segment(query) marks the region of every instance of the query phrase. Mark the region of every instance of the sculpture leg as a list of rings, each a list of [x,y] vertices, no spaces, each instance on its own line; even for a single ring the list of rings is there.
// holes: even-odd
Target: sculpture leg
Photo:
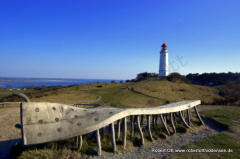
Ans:
[[[123,124],[123,140],[122,138],[123,144],[123,149],[126,149],[126,141],[127,129],[126,122],[126,118],[125,116],[122,120]]]
[[[82,135],[79,135],[78,138],[78,147],[77,151],[80,151],[82,147]]]
[[[170,113],[170,117],[171,123],[173,130],[174,135],[176,133],[176,129],[173,121],[173,113]]]
[[[115,136],[114,123],[109,124],[111,125],[111,133],[112,147],[114,153],[116,151],[116,147]]]
[[[94,132],[96,132],[95,135],[96,133],[97,147],[97,151],[99,157],[101,154],[101,144],[100,140],[99,129],[98,129]]]
[[[170,133],[167,127],[165,120],[163,118],[162,114],[160,114],[160,117],[163,124],[166,130],[168,135],[170,136]]]
[[[137,123],[139,131],[141,138],[141,145],[145,144],[144,143],[144,139],[142,131],[140,124],[139,115],[137,115]]]
[[[190,107],[187,111],[188,121],[188,125],[191,126],[191,125],[190,119],[191,115]]]
[[[132,115],[130,116],[131,124],[131,137],[133,137],[134,133],[134,116]]]
[[[147,123],[148,133],[151,140],[152,141],[153,141],[152,134],[151,135],[151,130],[150,125],[151,127],[150,115],[147,115]]]
[[[117,123],[117,131],[118,131],[117,135],[117,139],[120,139],[120,127],[121,129],[120,124],[120,120],[118,120]]]
[[[181,119],[186,127],[190,128],[190,127],[186,122],[184,118],[183,119],[182,111],[179,111],[179,116],[180,114]]]
[[[203,124],[204,124],[203,119],[202,121],[201,117],[198,112],[196,106],[194,108],[198,118],[201,122]]]

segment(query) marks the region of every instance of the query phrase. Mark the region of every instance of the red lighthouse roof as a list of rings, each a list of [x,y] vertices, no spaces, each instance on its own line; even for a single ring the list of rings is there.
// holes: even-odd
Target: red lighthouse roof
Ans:
[[[161,46],[163,47],[167,47],[167,45],[165,43]]]

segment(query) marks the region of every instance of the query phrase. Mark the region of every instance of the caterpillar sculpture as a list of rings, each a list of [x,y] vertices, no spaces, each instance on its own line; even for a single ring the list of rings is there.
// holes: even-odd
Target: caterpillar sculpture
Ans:
[[[89,109],[79,108],[67,105],[55,103],[33,102],[28,101],[21,103],[21,126],[23,145],[31,145],[66,139],[78,136],[78,148],[80,151],[82,144],[82,135],[95,131],[98,150],[98,155],[101,155],[101,145],[99,132],[105,132],[105,127],[109,126],[111,131],[112,147],[113,151],[116,151],[114,122],[117,121],[118,138],[120,133],[120,121],[122,118],[122,123],[123,133],[122,137],[124,150],[126,147],[127,117],[129,117],[130,115],[132,135],[134,130],[134,123],[136,120],[141,138],[141,144],[144,145],[144,139],[141,127],[142,127],[144,114],[147,116],[147,127],[150,138],[152,139],[150,124],[150,115],[154,116],[153,117],[154,128],[156,125],[156,120],[159,116],[168,135],[170,135],[169,131],[166,125],[166,114],[169,114],[171,123],[174,133],[176,133],[176,131],[173,119],[177,112],[181,119],[186,126],[190,128],[190,109],[193,108],[202,124],[204,124],[197,110],[196,106],[200,104],[200,100],[188,101],[182,101],[161,106],[149,108],[133,108],[129,109],[121,108],[113,108]],[[187,123],[185,120],[182,111],[187,110]],[[19,96],[19,94],[14,94]]]

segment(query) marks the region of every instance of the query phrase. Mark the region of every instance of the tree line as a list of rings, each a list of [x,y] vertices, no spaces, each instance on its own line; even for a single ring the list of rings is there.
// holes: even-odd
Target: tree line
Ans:
[[[236,73],[231,72],[225,73],[218,73],[212,72],[214,73],[205,73],[201,74],[197,73],[190,73],[186,75],[186,78],[189,80],[193,81],[197,81],[201,82],[202,85],[209,85],[210,82],[213,86],[223,85],[227,83],[229,81],[240,81],[240,73],[236,72]]]

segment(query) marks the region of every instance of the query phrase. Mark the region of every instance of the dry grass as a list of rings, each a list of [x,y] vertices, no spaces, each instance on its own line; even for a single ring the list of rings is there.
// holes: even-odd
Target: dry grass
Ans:
[[[146,95],[162,99],[171,101],[173,102],[185,100],[200,100],[206,102],[213,102],[213,98],[222,98],[217,94],[217,90],[216,89],[204,86],[200,86],[189,84],[179,83],[175,83],[164,80],[162,81],[154,81],[135,87],[135,91],[139,92]]]

